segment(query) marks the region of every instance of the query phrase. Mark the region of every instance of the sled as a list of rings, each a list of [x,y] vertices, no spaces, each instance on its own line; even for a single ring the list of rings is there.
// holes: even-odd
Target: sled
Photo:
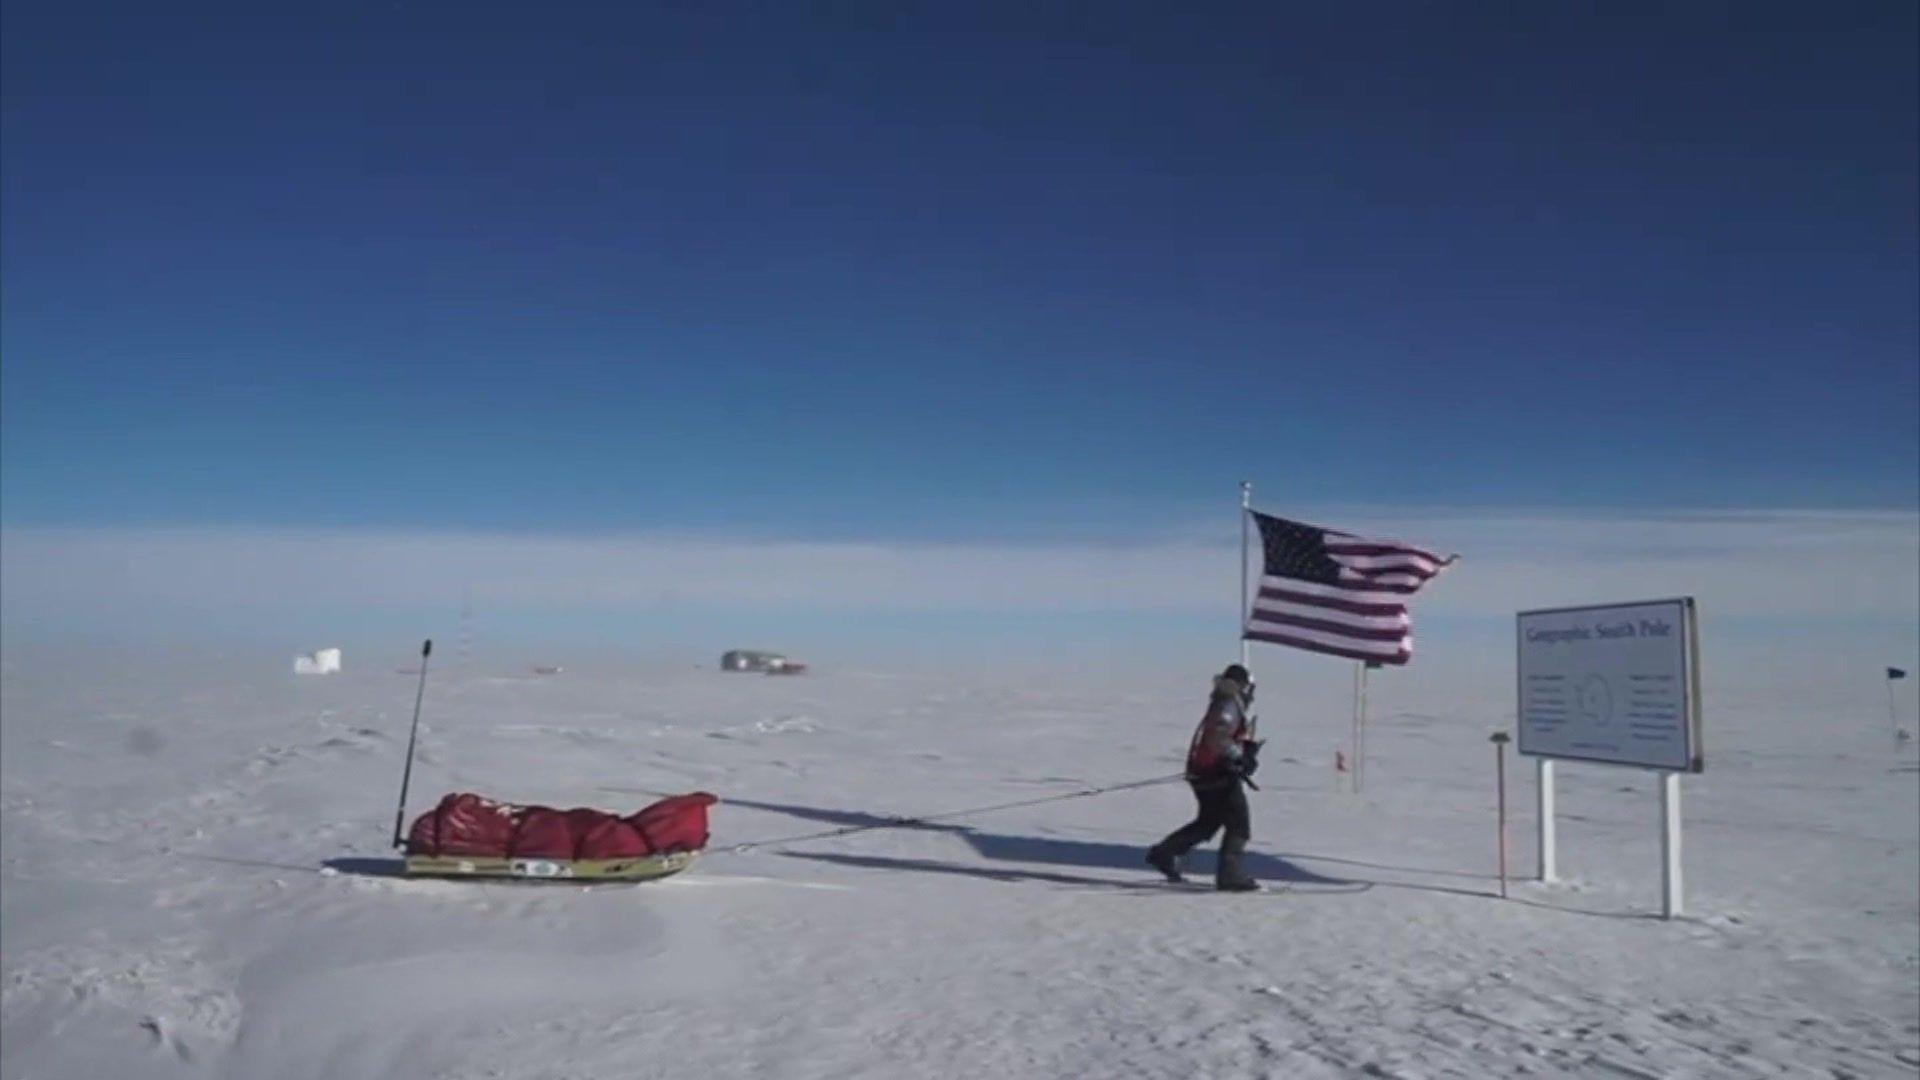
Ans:
[[[556,859],[409,855],[404,862],[407,876],[455,878],[484,878],[538,881],[613,882],[623,881],[640,882],[658,880],[680,872],[696,861],[699,851],[683,851],[633,858],[597,859]]]
[[[625,817],[592,808],[559,809],[499,802],[468,793],[452,793],[414,822],[406,841],[405,873],[409,876],[469,879],[588,882],[651,881],[682,872],[695,861],[709,840],[707,810],[718,798],[708,793],[696,792],[663,799]]]

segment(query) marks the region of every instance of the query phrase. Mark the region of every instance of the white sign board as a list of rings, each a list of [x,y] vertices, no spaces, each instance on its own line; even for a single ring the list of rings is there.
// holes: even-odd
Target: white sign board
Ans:
[[[1626,765],[1681,772],[1704,769],[1699,712],[1697,638],[1692,598],[1527,612],[1518,614],[1518,749],[1521,754]]]

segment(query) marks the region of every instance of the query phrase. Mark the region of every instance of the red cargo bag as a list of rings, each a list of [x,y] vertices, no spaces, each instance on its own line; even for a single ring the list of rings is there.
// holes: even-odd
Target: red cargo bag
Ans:
[[[709,838],[707,808],[719,801],[716,796],[704,791],[663,799],[626,818],[655,852],[697,851],[705,847]]]
[[[556,860],[572,860],[575,856],[576,843],[568,814],[549,807],[533,806],[524,808],[510,848],[510,856],[517,858],[536,858]]]
[[[599,820],[583,831],[577,833],[577,858],[582,859],[608,859],[640,857],[652,854],[654,850],[639,831],[627,821],[609,814],[601,814]]]
[[[444,797],[436,808],[417,819],[409,833],[407,851],[412,855],[499,857],[507,856],[513,837],[517,807],[492,801],[470,793],[453,793]]]

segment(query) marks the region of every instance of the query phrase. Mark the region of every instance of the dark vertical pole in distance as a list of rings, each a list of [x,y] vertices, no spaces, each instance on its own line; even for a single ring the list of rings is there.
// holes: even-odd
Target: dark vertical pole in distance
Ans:
[[[422,700],[432,640],[428,639],[423,642],[420,676],[401,787],[394,825],[392,844],[393,848],[399,848],[402,842],[401,835],[405,806],[410,779],[411,766],[414,755]]]
[[[1502,899],[1508,898],[1506,807],[1504,768],[1505,747],[1510,737],[1504,732],[1497,732],[1489,740],[1495,744],[1496,754],[1498,838],[1499,894]]]

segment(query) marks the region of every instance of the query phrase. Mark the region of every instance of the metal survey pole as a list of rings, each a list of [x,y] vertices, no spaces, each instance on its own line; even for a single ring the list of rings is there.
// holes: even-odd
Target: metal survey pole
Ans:
[[[421,705],[423,699],[428,663],[431,651],[431,639],[423,641],[420,674],[402,782],[396,812],[392,843],[395,848],[401,847],[404,813],[417,737]]]

